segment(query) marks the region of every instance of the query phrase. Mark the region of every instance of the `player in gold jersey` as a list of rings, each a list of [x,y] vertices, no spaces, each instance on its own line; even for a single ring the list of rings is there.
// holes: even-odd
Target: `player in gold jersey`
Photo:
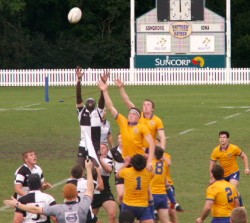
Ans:
[[[122,155],[124,159],[127,157],[131,157],[137,154],[145,155],[145,149],[143,143],[144,140],[146,140],[149,146],[148,145],[149,150],[147,162],[147,169],[152,169],[152,164],[151,164],[153,157],[155,144],[153,139],[147,127],[143,124],[139,123],[140,115],[141,115],[140,111],[136,108],[131,108],[129,111],[128,118],[119,113],[115,107],[114,107],[108,92],[108,85],[101,80],[98,85],[101,90],[102,90],[107,108],[115,119],[119,126],[120,131],[122,138],[123,146]]]
[[[153,197],[154,205],[154,209],[157,210],[158,216],[161,223],[169,223],[168,204],[167,200],[166,187],[167,183],[168,185],[168,180],[166,176],[167,172],[168,165],[166,161],[164,159],[164,152],[162,148],[156,145],[155,150],[155,157],[152,162],[154,172],[154,176],[150,183],[150,189]]]
[[[121,209],[121,212],[126,211],[131,211],[135,217],[139,220],[140,223],[153,223],[153,217],[151,213],[148,205],[149,197],[150,192],[149,191],[150,182],[154,175],[154,173],[145,168],[147,162],[145,157],[139,154],[133,156],[131,160],[132,167],[127,167],[130,163],[130,158],[125,159],[125,163],[123,167],[119,171],[116,176],[124,179],[124,192],[123,201]]]
[[[220,143],[212,152],[210,162],[210,174],[212,169],[215,166],[217,161],[219,161],[225,172],[224,177],[224,179],[228,181],[234,185],[237,189],[239,182],[240,176],[240,172],[237,160],[237,157],[241,157],[243,159],[245,168],[245,174],[250,174],[248,158],[246,154],[237,146],[229,143],[229,139],[230,135],[228,131],[220,131],[219,134],[219,139]],[[243,206],[241,196],[239,196],[241,206]],[[212,177],[211,174],[210,177]]]
[[[139,122],[146,125],[150,132],[150,133],[155,141],[157,134],[160,140],[160,147],[164,149],[166,148],[166,139],[163,122],[162,121],[159,117],[154,114],[155,105],[153,101],[149,99],[145,99],[143,103],[141,116]],[[121,80],[117,79],[115,82],[119,88],[119,90],[123,100],[129,109],[135,107],[136,107],[132,101],[130,99],[127,94],[125,90],[124,84]],[[148,144],[145,140],[144,143],[145,148],[148,148]]]
[[[211,173],[213,180],[213,184],[209,185],[206,191],[206,200],[202,213],[200,217],[196,219],[196,223],[201,223],[204,221],[211,211],[213,219],[211,223],[230,223],[230,217],[231,213],[234,208],[239,206],[239,201],[237,193],[235,186],[223,179],[224,173],[224,169],[220,165],[216,165],[211,169]]]

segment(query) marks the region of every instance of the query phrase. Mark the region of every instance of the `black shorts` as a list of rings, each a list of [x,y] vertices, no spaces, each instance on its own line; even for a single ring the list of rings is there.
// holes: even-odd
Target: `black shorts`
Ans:
[[[88,155],[88,151],[86,151],[85,147],[83,147],[79,146],[78,151],[78,155],[76,156],[86,158]],[[100,155],[100,148],[95,148],[95,152],[96,152],[98,158]]]
[[[115,177],[115,185],[122,184],[124,184],[124,179],[123,178],[119,178]]]
[[[92,203],[91,205],[93,209],[98,208],[100,208],[104,202],[108,201],[110,200],[115,201],[114,197],[112,193],[106,193],[104,194],[94,194]]]

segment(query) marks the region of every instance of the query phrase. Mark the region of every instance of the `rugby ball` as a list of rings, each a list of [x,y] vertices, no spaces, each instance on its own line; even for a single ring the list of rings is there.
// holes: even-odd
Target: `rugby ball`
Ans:
[[[78,23],[80,20],[82,16],[82,12],[80,8],[76,7],[75,7],[71,9],[68,14],[68,21],[73,24]]]

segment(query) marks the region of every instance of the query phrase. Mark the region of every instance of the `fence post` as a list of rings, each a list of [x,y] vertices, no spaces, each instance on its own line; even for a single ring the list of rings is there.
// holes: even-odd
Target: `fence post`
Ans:
[[[46,73],[45,80],[45,102],[49,102],[49,83],[47,74]]]

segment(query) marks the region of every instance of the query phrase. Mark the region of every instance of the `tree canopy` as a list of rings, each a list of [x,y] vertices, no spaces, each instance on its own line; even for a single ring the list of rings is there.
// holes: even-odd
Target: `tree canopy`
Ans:
[[[7,69],[40,68],[74,68],[77,64],[85,68],[129,68],[130,46],[130,0],[54,0],[0,0],[0,69]],[[250,27],[250,0],[232,0],[232,67],[248,67],[250,48],[249,44],[250,37],[249,33]],[[135,12],[137,18],[155,7],[155,0],[135,0]],[[67,14],[70,9],[76,6],[80,7],[83,11],[83,18],[78,25],[70,24],[67,20]],[[226,17],[226,1],[206,0],[206,7],[219,14]]]

